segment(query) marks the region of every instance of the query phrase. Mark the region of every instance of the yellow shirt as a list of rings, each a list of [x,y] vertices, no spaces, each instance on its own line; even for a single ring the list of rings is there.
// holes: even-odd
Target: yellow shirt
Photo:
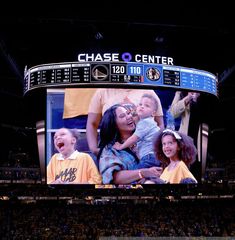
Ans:
[[[76,117],[82,115],[87,115],[88,113],[88,109],[90,102],[91,99],[96,90],[96,88],[67,88],[65,89],[64,102],[64,107],[63,118],[71,118]]]
[[[76,151],[74,151],[68,158],[64,159],[60,153],[57,153],[53,155],[47,167],[47,183],[50,184],[57,179],[60,178],[60,180],[66,182],[66,183],[77,184],[101,184],[102,179],[100,174],[93,160],[89,154]]]
[[[197,181],[193,175],[189,170],[185,163],[182,161],[180,161],[176,167],[172,170],[169,170],[168,167],[166,167],[160,177],[161,179],[167,183],[175,184],[180,183],[181,180],[185,178],[191,178],[197,182]]]

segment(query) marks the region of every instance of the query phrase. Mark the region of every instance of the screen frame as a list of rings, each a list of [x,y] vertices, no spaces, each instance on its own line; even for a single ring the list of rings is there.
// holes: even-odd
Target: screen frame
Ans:
[[[86,184],[70,184],[73,185],[79,185],[79,188],[86,189],[144,189],[142,188],[146,189],[159,188],[155,186],[158,185],[150,186],[147,184],[129,184],[125,185],[105,184],[96,185]],[[207,150],[208,138],[208,134],[205,134],[205,129],[202,127],[199,128],[198,142],[200,145],[201,146],[199,150],[199,159],[201,163],[202,161],[204,168],[206,163]],[[50,155],[46,146],[48,146],[48,116],[50,116],[48,109],[47,105],[46,107],[47,114],[46,118],[47,118],[45,126],[46,126],[45,148],[46,150],[44,154],[45,154],[45,158],[44,165],[47,166],[48,162],[49,156],[51,156],[51,152],[50,150]],[[55,92],[62,94],[64,93],[65,88],[48,88],[46,92],[46,96],[50,93],[57,93]],[[158,88],[154,87],[156,88],[149,88],[147,89],[155,90],[159,89],[165,91],[169,90],[173,92],[178,91],[178,89],[174,89],[170,88],[169,89],[163,88],[165,89]],[[197,185],[201,183],[201,178],[197,184],[189,184],[192,185]],[[78,89],[82,91],[83,87],[76,87],[76,89]],[[128,86],[122,87],[125,88],[130,88],[129,84]],[[46,178],[45,169],[44,170],[44,175],[46,180]],[[48,97],[47,99],[47,104],[48,106]],[[45,183],[47,184],[47,182],[45,179]],[[178,185],[183,185],[181,184],[175,184]],[[115,88],[120,88],[119,86]],[[50,140],[50,145],[52,144]],[[140,86],[137,88],[140,89]],[[62,184],[57,184],[60,185],[64,185]],[[91,88],[90,86],[89,84],[89,88]],[[91,87],[94,88],[95,86]],[[86,88],[88,88],[87,85]],[[113,85],[112,88],[114,88]],[[100,84],[99,87],[100,89]]]

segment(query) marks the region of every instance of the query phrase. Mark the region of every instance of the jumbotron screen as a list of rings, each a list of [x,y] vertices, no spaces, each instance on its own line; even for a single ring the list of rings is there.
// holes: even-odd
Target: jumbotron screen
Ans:
[[[43,173],[46,184],[73,184],[95,188],[140,186],[179,183],[194,184],[200,183],[205,174],[206,159],[207,155],[208,127],[204,118],[207,114],[207,103],[209,98],[217,96],[217,77],[211,73],[197,69],[157,64],[98,62],[84,62],[82,63],[62,63],[41,65],[28,69],[25,75],[25,93],[31,90],[35,91],[39,88],[46,88],[45,144],[41,144],[43,149],[40,158]],[[189,147],[184,135],[189,136],[193,147]]]

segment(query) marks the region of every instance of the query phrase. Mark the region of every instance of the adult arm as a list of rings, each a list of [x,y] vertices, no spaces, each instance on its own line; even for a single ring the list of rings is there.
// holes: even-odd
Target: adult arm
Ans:
[[[114,177],[114,183],[117,184],[129,184],[136,181],[146,178],[152,177],[159,178],[162,172],[162,168],[160,167],[152,167],[150,168],[145,168],[137,170],[123,170],[114,172],[113,179]]]
[[[138,142],[139,137],[136,135],[134,134],[128,138],[125,142],[121,144],[118,142],[113,145],[114,148],[118,150],[122,150],[126,148],[129,148],[135,144],[136,144],[137,140]]]
[[[189,109],[189,103],[191,99],[191,95],[187,95],[187,96],[181,99],[181,92],[179,91],[178,90],[175,94],[175,95],[170,108],[170,111],[173,117],[176,118],[180,117],[186,110],[187,109]]]
[[[154,119],[157,123],[161,130],[163,130],[165,128],[163,116],[163,113],[161,101],[157,94],[157,93],[152,90],[151,90],[153,95],[155,98],[157,102],[157,107],[156,116],[155,114]]]
[[[99,151],[98,144],[98,132],[97,132],[99,124],[101,120],[102,116],[102,114],[96,113],[88,113],[88,117],[87,121],[86,130],[87,140],[90,151],[96,155],[97,155]]]
[[[155,116],[154,118],[161,130],[163,130],[165,128],[164,123],[163,116]]]
[[[139,170],[120,170],[122,171],[117,171],[113,173],[113,180],[115,184],[129,184],[136,181],[140,180],[141,178],[139,174]]]

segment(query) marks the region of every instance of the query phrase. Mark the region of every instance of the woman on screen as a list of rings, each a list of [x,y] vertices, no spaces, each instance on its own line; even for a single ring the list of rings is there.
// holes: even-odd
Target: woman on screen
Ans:
[[[200,93],[195,92],[177,91],[176,92],[170,108],[170,111],[173,117],[176,118],[181,117],[181,121],[179,131],[185,134],[189,135],[194,138],[194,140],[197,138],[193,135],[196,135],[197,134],[199,126],[200,123],[198,118],[200,115],[198,104],[199,96],[200,98]],[[194,129],[191,129],[192,127],[192,122],[194,126]],[[193,134],[192,131],[194,130],[195,133]],[[191,116],[189,115],[193,115],[193,117]],[[198,111],[195,113],[193,112]]]
[[[116,104],[106,110],[102,118],[100,129],[100,145],[99,143],[100,150],[98,155],[99,167],[100,172],[102,175],[102,180],[104,184],[121,184],[144,183],[145,179],[150,178],[159,178],[162,171],[162,167],[156,167],[144,168],[138,169],[139,160],[136,156],[134,146],[127,148],[123,150],[117,150],[112,147],[115,142],[123,142],[132,135],[135,129],[135,123],[133,119],[132,115],[129,109],[124,106],[120,104]]]
[[[96,156],[99,152],[98,143],[98,135],[97,130],[99,126],[100,122],[105,111],[110,107],[117,103],[124,104],[132,104],[136,106],[138,105],[143,94],[152,94],[155,98],[157,102],[158,108],[154,118],[160,128],[164,130],[163,112],[161,103],[160,99],[157,95],[153,90],[145,89],[123,89],[113,88],[115,89],[109,88],[101,88],[97,89],[92,98],[89,106],[87,123],[86,127],[87,137],[89,148]]]
[[[170,129],[165,129],[157,134],[154,141],[155,151],[156,157],[161,161],[164,168],[160,178],[167,183],[175,184],[180,183],[197,183],[196,179],[190,171],[189,168],[191,164],[195,161],[197,150],[193,142],[192,138],[182,133],[177,132]]]
[[[101,177],[95,164],[95,163],[89,154],[76,151],[76,145],[78,138],[78,133],[76,129],[59,128],[56,132],[54,136],[54,145],[58,152],[53,155],[47,167],[47,183],[50,184],[101,184]]]

